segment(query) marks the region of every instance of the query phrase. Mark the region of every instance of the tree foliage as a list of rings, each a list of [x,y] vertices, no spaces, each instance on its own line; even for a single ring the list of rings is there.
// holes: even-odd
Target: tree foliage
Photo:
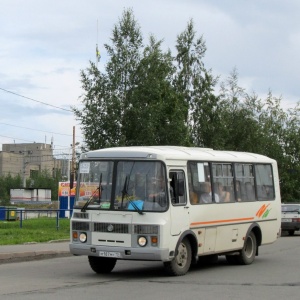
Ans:
[[[58,171],[54,176],[47,170],[42,171],[34,174],[32,178],[26,180],[26,186],[32,188],[36,188],[51,189],[51,200],[58,200],[58,183],[62,180],[61,175]],[[10,189],[23,189],[23,181],[20,175],[15,176],[11,176],[11,174],[4,176],[0,176],[0,205],[10,205]]]
[[[222,118],[223,122],[220,131],[223,131],[224,140],[223,149],[251,152],[262,154],[270,157],[276,160],[278,164],[280,179],[282,198],[286,202],[294,201],[300,197],[299,182],[300,184],[299,138],[300,112],[298,104],[293,110],[284,111],[281,107],[281,98],[274,97],[270,91],[265,99],[259,99],[257,95],[253,94],[249,95],[242,88],[238,86],[238,77],[235,69],[225,83],[222,83],[220,97],[222,100]]]
[[[266,155],[277,160],[279,168],[282,198],[285,202],[300,198],[300,163],[299,159],[300,141],[299,123],[300,119],[298,104],[294,110],[284,111],[281,107],[281,98],[274,97],[270,90],[265,99],[261,99],[253,91],[250,95],[246,90],[239,86],[237,69],[234,69],[225,81],[220,83],[220,88],[217,92],[218,77],[214,77],[211,70],[204,66],[204,57],[207,50],[203,36],[198,37],[191,19],[186,27],[177,37],[174,54],[168,49],[163,51],[163,42],[150,35],[148,42],[145,46],[140,28],[131,9],[125,9],[117,24],[113,28],[110,43],[104,45],[108,57],[104,70],[99,70],[96,64],[91,62],[88,68],[81,71],[81,80],[84,93],[81,99],[81,108],[72,107],[76,117],[80,122],[86,140],[85,150],[92,150],[106,147],[140,145],[180,145],[206,147],[217,149],[253,152]]]
[[[10,189],[17,188],[21,188],[22,186],[22,179],[20,175],[14,176],[14,177],[9,174],[6,176],[0,176],[0,204],[3,205],[9,205],[10,201]]]
[[[27,179],[26,186],[32,188],[51,189],[51,199],[54,200],[58,200],[58,190],[59,182],[63,180],[62,179],[60,172],[57,170],[56,174],[52,175],[49,171],[45,169],[40,172],[36,173],[29,179]]]

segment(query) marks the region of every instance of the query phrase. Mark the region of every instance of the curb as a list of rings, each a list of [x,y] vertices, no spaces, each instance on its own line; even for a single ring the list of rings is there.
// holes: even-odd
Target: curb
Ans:
[[[59,251],[43,250],[41,251],[37,251],[21,252],[5,253],[1,253],[0,256],[0,264],[13,262],[17,262],[34,260],[49,259],[49,258],[62,257],[71,256],[72,254],[68,251]]]
[[[58,250],[54,249],[54,250],[32,249],[29,251],[17,251],[19,252],[13,251],[17,249],[13,249],[12,251],[8,252],[4,252],[0,253],[0,264],[8,263],[13,262],[29,261],[34,260],[38,260],[52,258],[61,257],[72,256],[72,255],[69,250]],[[69,240],[52,240],[44,244],[51,244],[63,242],[69,242]],[[36,245],[40,243],[32,242],[30,243],[23,244],[26,245]],[[30,249],[25,249],[28,250]],[[47,245],[46,248],[47,249]]]

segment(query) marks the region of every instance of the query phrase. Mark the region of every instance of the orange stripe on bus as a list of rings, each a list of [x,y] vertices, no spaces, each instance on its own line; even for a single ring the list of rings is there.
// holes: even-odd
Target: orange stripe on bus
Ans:
[[[266,205],[265,204],[257,211],[256,216],[261,217],[266,210],[267,208],[270,204]]]
[[[235,219],[219,220],[210,221],[200,222],[194,222],[190,224],[191,226],[202,225],[212,224],[227,223],[235,222],[246,221],[250,221],[254,219],[254,217],[250,217],[248,218],[239,218]]]

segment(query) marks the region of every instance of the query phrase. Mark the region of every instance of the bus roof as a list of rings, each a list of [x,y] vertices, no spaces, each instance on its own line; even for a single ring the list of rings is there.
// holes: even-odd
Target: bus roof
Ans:
[[[149,159],[172,160],[197,160],[220,161],[236,161],[259,162],[275,162],[275,160],[259,154],[244,152],[214,150],[210,148],[171,146],[129,146],[127,147],[119,147],[107,148],[86,152],[81,155],[81,159],[96,158],[126,158]]]

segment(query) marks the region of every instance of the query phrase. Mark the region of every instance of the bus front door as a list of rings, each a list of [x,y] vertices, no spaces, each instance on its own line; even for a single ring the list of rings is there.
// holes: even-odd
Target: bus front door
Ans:
[[[189,207],[187,204],[187,197],[185,181],[185,174],[183,170],[171,170],[169,173],[170,183],[171,205],[170,212],[171,210],[171,235],[177,236],[189,228]]]

